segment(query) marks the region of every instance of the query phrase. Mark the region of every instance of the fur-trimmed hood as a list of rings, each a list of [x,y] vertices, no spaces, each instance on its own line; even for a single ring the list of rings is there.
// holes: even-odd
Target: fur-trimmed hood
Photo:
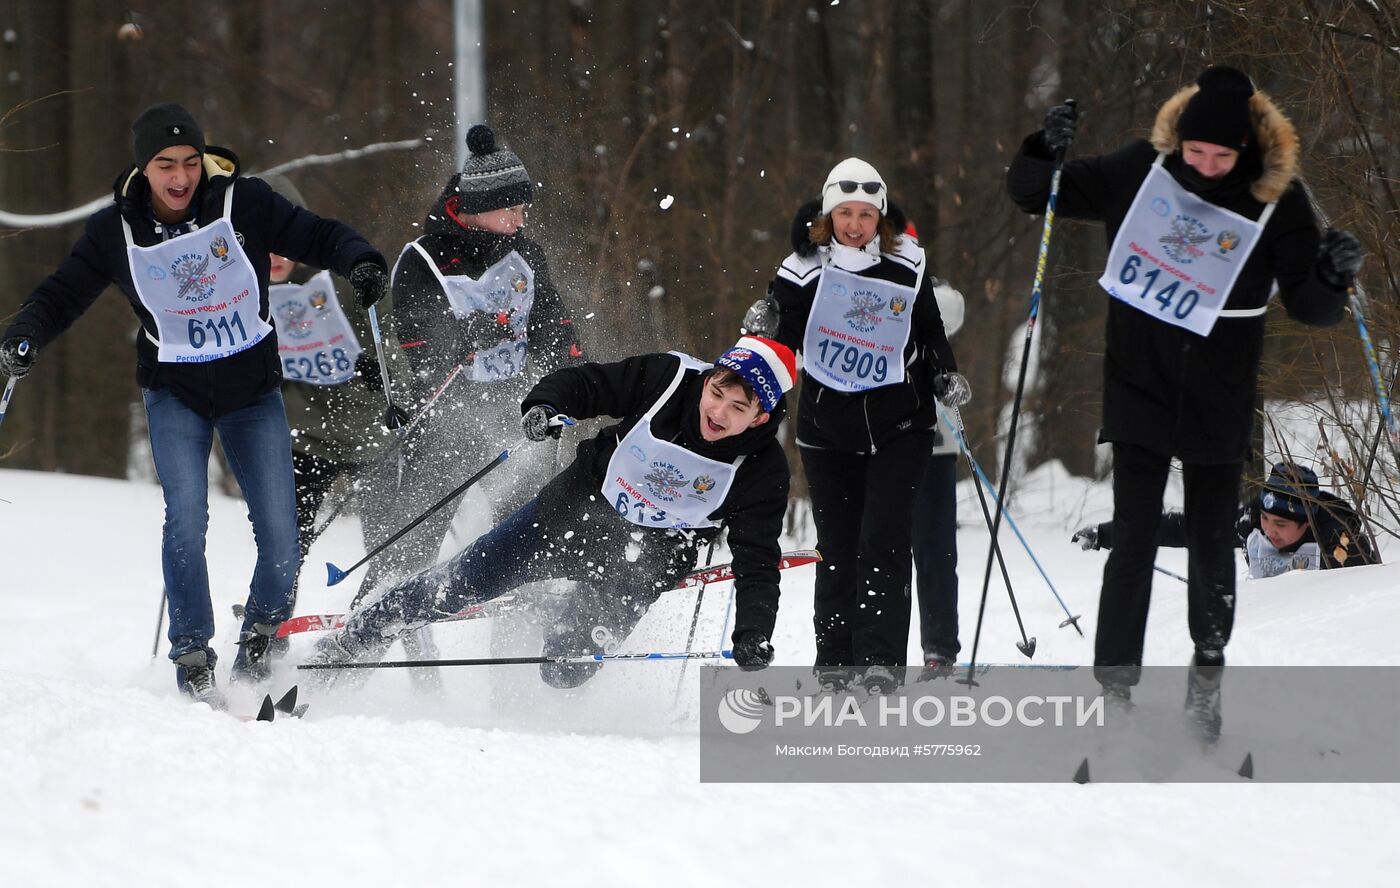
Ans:
[[[1300,174],[1299,138],[1293,124],[1265,93],[1256,90],[1249,100],[1250,114],[1259,154],[1261,171],[1250,185],[1250,194],[1262,203],[1270,203],[1279,199],[1287,189],[1292,180]],[[1198,85],[1192,84],[1181,89],[1164,103],[1157,113],[1150,136],[1151,143],[1159,151],[1170,154],[1180,151],[1180,140],[1177,127],[1180,116],[1190,98],[1200,90]]]

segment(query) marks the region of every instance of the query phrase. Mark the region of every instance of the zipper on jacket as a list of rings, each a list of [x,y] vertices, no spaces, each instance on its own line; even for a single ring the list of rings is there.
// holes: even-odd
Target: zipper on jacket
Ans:
[[[867,429],[867,433],[870,444],[870,454],[874,455],[877,451],[873,436],[873,432],[870,422],[868,412],[868,396],[862,395],[862,407]]]

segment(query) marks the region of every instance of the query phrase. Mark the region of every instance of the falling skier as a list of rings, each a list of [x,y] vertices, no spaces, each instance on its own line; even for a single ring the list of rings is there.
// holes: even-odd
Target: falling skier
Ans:
[[[564,657],[613,652],[659,595],[695,566],[699,552],[726,525],[736,574],[737,614],[732,636],[734,661],[745,670],[763,669],[774,657],[770,639],[779,603],[779,542],[789,485],[788,465],[776,433],[795,374],[795,355],[777,341],[746,336],[710,365],[674,353],[643,355],[608,364],[591,363],[558,370],[543,378],[522,401],[524,434],[534,442],[560,434],[554,416],[622,418],[579,446],[575,460],[524,506],[451,559],[386,590],[350,615],[344,629],[320,643],[312,661],[326,663],[377,660],[397,637],[530,582],[567,577],[579,585],[556,622],[545,631],[544,655]],[[589,679],[601,663],[542,663],[542,678],[557,688],[575,687]]]

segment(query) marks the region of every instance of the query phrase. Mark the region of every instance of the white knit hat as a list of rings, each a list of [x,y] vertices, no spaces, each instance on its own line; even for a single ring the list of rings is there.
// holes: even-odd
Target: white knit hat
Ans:
[[[825,181],[822,192],[822,215],[829,215],[834,208],[843,202],[864,202],[873,206],[884,216],[887,211],[887,187],[879,173],[871,164],[858,158],[847,158],[832,168]],[[852,190],[846,191],[842,185],[843,181]],[[867,189],[877,186],[873,192]]]

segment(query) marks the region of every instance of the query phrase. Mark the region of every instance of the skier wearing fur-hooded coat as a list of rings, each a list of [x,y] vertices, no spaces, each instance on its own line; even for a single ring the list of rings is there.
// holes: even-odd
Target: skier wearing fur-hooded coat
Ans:
[[[1189,624],[1198,659],[1221,664],[1233,623],[1235,574],[1232,547],[1242,465],[1247,453],[1268,302],[1274,285],[1287,315],[1304,324],[1327,327],[1342,319],[1347,286],[1360,263],[1359,246],[1345,231],[1321,235],[1305,193],[1299,185],[1299,136],[1285,115],[1238,70],[1216,66],[1170,98],[1158,111],[1149,140],[1136,140],[1114,152],[1064,162],[1055,213],[1104,223],[1111,254],[1101,284],[1111,295],[1105,337],[1103,420],[1099,440],[1113,445],[1116,545],[1105,568],[1096,639],[1095,673],[1110,691],[1124,694],[1139,679],[1163,489],[1173,456],[1183,464],[1187,542],[1190,551]],[[1232,259],[1238,267],[1213,326],[1195,330],[1185,327],[1198,293],[1189,282],[1171,289],[1170,267],[1160,281],[1144,281],[1150,268],[1119,247],[1150,251],[1174,236],[1190,246],[1175,251],[1182,274],[1206,275],[1215,258],[1236,248],[1241,231],[1253,240]],[[1073,138],[1076,115],[1069,105],[1049,111],[1044,129],[1026,137],[1007,174],[1010,197],[1027,213],[1045,212],[1057,147],[1064,149]],[[1185,238],[1176,228],[1155,242],[1140,237],[1156,216],[1201,237],[1208,227],[1186,212],[1190,206],[1208,221],[1233,220],[1234,226],[1216,226],[1209,241]]]

